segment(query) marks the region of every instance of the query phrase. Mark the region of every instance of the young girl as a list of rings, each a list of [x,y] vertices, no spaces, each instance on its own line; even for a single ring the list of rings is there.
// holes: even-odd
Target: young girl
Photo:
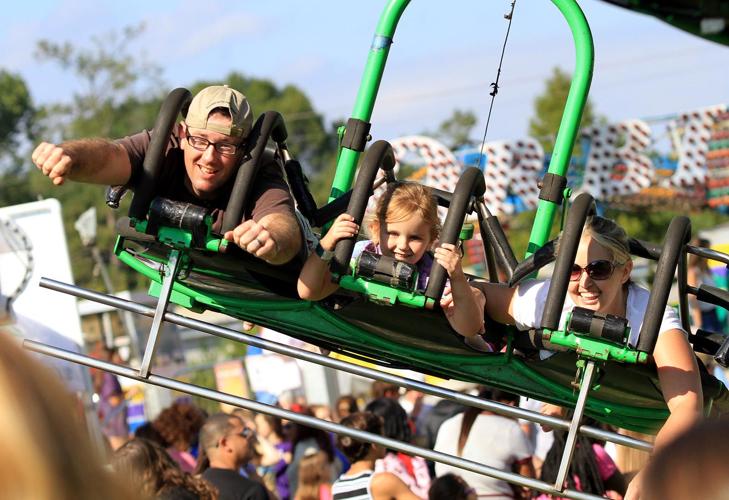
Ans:
[[[340,435],[337,439],[337,445],[352,463],[350,469],[338,478],[332,486],[333,500],[351,499],[374,500],[419,500],[420,498],[410,491],[406,485],[395,475],[389,472],[374,473],[375,461],[385,456],[385,448],[379,445],[362,442],[347,436]],[[382,431],[382,419],[369,412],[357,412],[343,419],[341,424],[347,427],[381,435]]]
[[[331,468],[326,453],[315,448],[311,448],[305,452],[305,457],[300,461],[298,487],[296,493],[295,500],[332,500],[331,485]]]
[[[420,291],[425,289],[434,258],[428,253],[439,235],[440,223],[437,212],[437,202],[430,189],[417,183],[399,182],[388,185],[385,193],[378,199],[374,216],[367,222],[371,240],[357,242],[353,254],[354,259],[365,250],[387,256],[417,266],[419,274],[417,287]],[[460,334],[468,338],[476,338],[483,328],[483,295],[469,285],[461,266],[461,256],[455,245],[445,243],[434,249],[435,260],[444,267],[450,278],[450,293],[445,292],[441,304],[452,327]],[[360,229],[349,214],[341,214],[324,237],[320,241],[316,252],[309,257],[300,274],[297,287],[301,298],[307,300],[320,300],[336,292],[338,285],[332,282],[329,270],[329,260],[337,242],[342,239],[355,237]]]

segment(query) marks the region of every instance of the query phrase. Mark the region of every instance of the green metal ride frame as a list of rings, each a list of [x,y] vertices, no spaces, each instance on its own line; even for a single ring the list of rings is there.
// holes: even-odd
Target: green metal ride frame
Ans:
[[[561,122],[548,172],[552,174],[564,177],[566,174],[592,79],[594,60],[594,50],[591,32],[583,12],[575,0],[552,0],[556,7],[561,11],[571,30],[575,44],[576,58],[575,70]],[[368,123],[371,118],[385,66],[397,25],[410,0],[390,0],[382,13],[377,27],[351,117]],[[531,233],[527,252],[527,256],[546,243],[555,217],[559,207],[558,203],[540,199]],[[330,201],[340,196],[351,188],[360,152],[343,147],[339,156],[337,167],[330,194]]]

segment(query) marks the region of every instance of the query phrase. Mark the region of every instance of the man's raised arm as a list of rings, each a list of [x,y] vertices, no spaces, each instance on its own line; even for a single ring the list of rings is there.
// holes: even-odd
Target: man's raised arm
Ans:
[[[121,185],[127,183],[131,174],[131,164],[126,150],[120,145],[106,139],[94,139],[70,140],[59,145],[44,142],[38,145],[32,154],[32,159],[36,166],[57,185],[63,184],[66,179],[81,182],[110,185]]]

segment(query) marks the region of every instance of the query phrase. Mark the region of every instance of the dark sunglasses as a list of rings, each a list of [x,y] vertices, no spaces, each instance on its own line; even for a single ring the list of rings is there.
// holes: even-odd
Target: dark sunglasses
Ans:
[[[579,281],[583,272],[586,272],[589,277],[593,280],[606,280],[610,278],[614,272],[615,266],[610,260],[596,260],[589,263],[583,268],[577,264],[573,264],[570,276],[570,281]]]

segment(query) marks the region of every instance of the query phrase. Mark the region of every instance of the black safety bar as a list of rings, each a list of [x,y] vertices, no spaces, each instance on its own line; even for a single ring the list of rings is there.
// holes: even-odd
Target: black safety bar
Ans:
[[[239,167],[222,222],[222,234],[235,228],[242,220],[246,203],[254,181],[261,167],[265,149],[270,139],[284,147],[287,137],[287,133],[283,118],[280,113],[273,111],[267,111],[256,121],[247,141],[249,152],[248,159]]]
[[[177,88],[170,92],[163,103],[158,114],[151,136],[151,141],[143,163],[142,177],[137,184],[128,214],[132,220],[144,220],[149,210],[150,205],[158,190],[158,182],[164,158],[172,131],[179,113],[185,114],[192,97],[190,91],[184,88]]]
[[[518,264],[517,260],[510,245],[503,229],[497,217],[492,215],[483,201],[478,201],[476,204],[478,218],[485,250],[488,258],[488,252],[491,252],[503,271],[505,272],[507,281],[511,279]]]
[[[482,172],[477,168],[469,167],[462,174],[458,181],[452,196],[446,219],[442,228],[440,242],[445,243],[456,244],[466,216],[472,205],[473,197],[481,198],[485,191],[485,182]],[[436,300],[440,299],[446,282],[447,274],[444,268],[434,261],[425,293],[426,297]]]
[[[678,216],[671,221],[664,242],[654,279],[638,341],[637,350],[648,353],[653,353],[675,273],[680,259],[684,254],[683,249],[690,239],[691,229],[690,220],[684,216]]]
[[[519,263],[514,270],[511,278],[508,282],[508,287],[513,287],[519,284],[525,278],[554,261],[556,256],[555,251],[557,239],[549,241],[539,248],[530,256]]]
[[[567,292],[571,270],[575,260],[577,251],[584,227],[588,216],[595,214],[596,209],[593,197],[585,192],[576,197],[570,208],[559,244],[559,251],[556,257],[555,267],[545,303],[544,310],[540,327],[552,330],[557,330]]]
[[[367,205],[378,170],[382,169],[386,173],[393,170],[395,163],[395,156],[391,145],[387,141],[378,140],[368,149],[358,174],[346,212],[354,218],[354,222],[361,226]],[[337,275],[341,275],[347,272],[353,251],[356,237],[339,240],[335,247],[335,254],[331,264],[332,271]]]

